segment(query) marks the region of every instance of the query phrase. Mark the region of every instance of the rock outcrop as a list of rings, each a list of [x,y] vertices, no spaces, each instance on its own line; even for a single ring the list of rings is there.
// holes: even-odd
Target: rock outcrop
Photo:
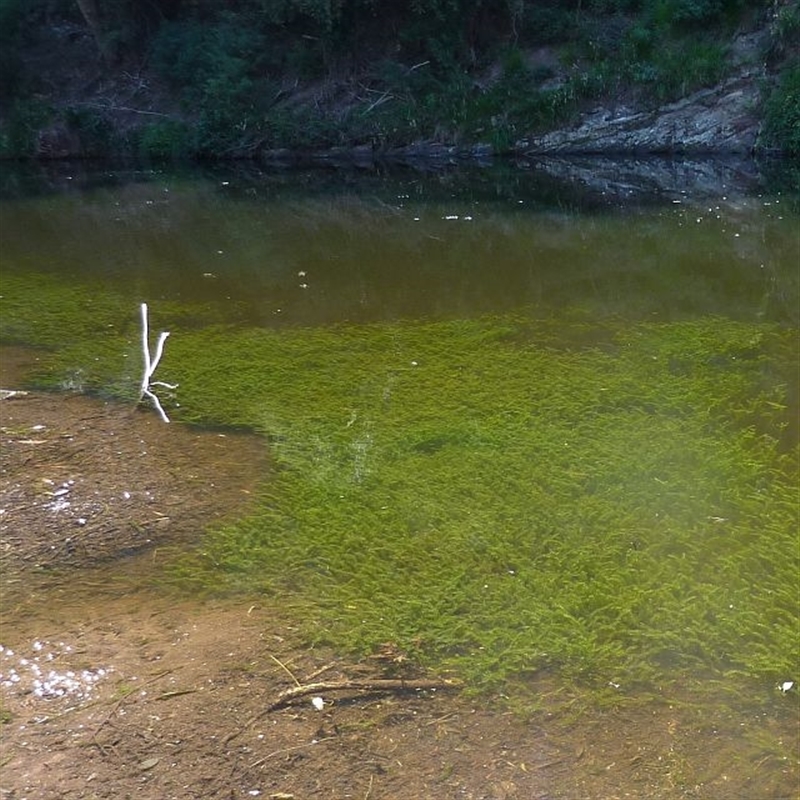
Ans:
[[[763,31],[741,36],[734,40],[730,56],[734,74],[714,87],[702,89],[668,105],[650,108],[622,104],[593,109],[570,127],[524,138],[515,144],[515,152],[525,155],[554,154],[613,154],[740,155],[752,153],[756,147],[760,127],[761,87],[768,75],[762,61],[769,32]]]
[[[671,104],[650,110],[636,110],[625,106],[597,109],[587,114],[573,127],[527,138],[516,143],[515,152],[526,155],[547,154],[692,154],[747,154],[754,150],[759,130],[759,119],[756,112],[760,102],[759,80],[764,76],[763,70],[751,69],[712,88],[702,90]]]

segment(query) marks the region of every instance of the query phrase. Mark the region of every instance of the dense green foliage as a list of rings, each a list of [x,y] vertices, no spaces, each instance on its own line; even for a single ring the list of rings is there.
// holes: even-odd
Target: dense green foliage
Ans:
[[[180,383],[183,420],[252,427],[267,436],[280,469],[263,486],[256,510],[245,519],[209,532],[201,548],[174,571],[173,580],[210,591],[263,591],[296,606],[309,638],[364,653],[389,640],[430,666],[452,670],[475,687],[504,687],[538,670],[553,669],[600,687],[727,679],[733,687],[753,678],[770,685],[797,672],[797,449],[783,437],[787,420],[787,382],[796,361],[796,334],[773,325],[712,318],[658,323],[594,322],[579,312],[557,319],[521,313],[477,319],[275,331],[222,326],[182,327],[180,308],[164,308],[172,336],[160,376]],[[44,277],[4,280],[4,296],[14,304],[15,338],[52,346],[57,330],[62,347],[44,362],[46,380],[74,386],[73,363],[83,364],[80,384],[131,397],[137,364],[120,365],[120,353],[131,353],[132,333],[117,331],[121,306],[114,296]]]
[[[800,153],[800,62],[786,71],[777,87],[770,96],[766,104],[765,113],[765,125],[764,138],[767,143],[796,154]]]
[[[339,6],[286,4],[279,15],[271,5],[240,3],[237,11],[218,14],[208,8],[206,18],[177,19],[164,25],[151,43],[153,61],[182,94],[186,103],[200,111],[201,126],[185,147],[203,152],[288,144],[315,147],[358,142],[392,146],[421,138],[488,142],[501,149],[528,131],[548,128],[566,120],[585,101],[629,85],[660,102],[718,80],[725,71],[725,49],[717,34],[743,9],[740,3],[629,3],[622,6],[597,3],[576,9],[571,2],[538,4],[477,2],[443,3],[438,1],[411,5],[343,3]],[[361,73],[365,68],[370,78],[365,95],[342,98],[334,125],[327,115],[316,116],[280,103],[283,74],[310,79],[343,72]],[[554,43],[563,48],[561,60],[575,65],[556,81],[552,67],[530,61],[527,49]]]
[[[20,0],[0,0],[0,113],[0,136],[0,155],[7,154],[30,155],[36,131],[45,124],[52,115],[51,109],[35,97],[30,96],[32,79],[25,71],[22,55],[22,51],[27,41],[25,22],[24,5]]]
[[[128,73],[151,69],[181,103],[181,112],[145,123],[127,133],[126,148],[151,157],[246,155],[268,147],[323,147],[340,144],[402,145],[421,138],[455,142],[488,142],[500,150],[527,133],[548,128],[568,120],[588,101],[631,91],[644,101],[663,102],[719,80],[727,71],[727,43],[735,31],[765,22],[771,7],[766,0],[575,0],[405,0],[239,0],[235,2],[158,0],[145,4],[124,0],[97,0],[96,48],[91,57]],[[75,26],[82,22],[76,2],[2,0],[0,7],[0,88],[0,106],[6,106],[0,153],[24,154],[32,149],[25,137],[42,124],[42,109],[32,106],[37,76],[24,68],[23,55],[41,28],[62,19]],[[89,151],[119,150],[123,143],[106,134],[101,111],[83,109],[68,122],[90,140]],[[791,11],[780,9],[766,57],[790,53],[797,35]],[[784,142],[784,127],[774,126],[774,143]]]
[[[6,101],[18,90],[22,72],[22,66],[19,48],[14,44],[19,40],[21,32],[21,4],[15,0],[0,0],[0,102]]]

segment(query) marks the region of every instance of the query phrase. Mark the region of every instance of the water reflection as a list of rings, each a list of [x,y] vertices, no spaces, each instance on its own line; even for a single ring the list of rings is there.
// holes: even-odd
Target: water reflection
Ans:
[[[505,175],[486,170],[473,173],[367,175],[361,180],[323,172],[259,176],[228,174],[205,179],[197,175],[134,174],[87,176],[85,191],[74,191],[74,181],[59,180],[71,189],[2,203],[2,266],[7,270],[52,272],[124,293],[132,302],[167,300],[211,305],[223,320],[263,326],[308,325],[423,317],[448,318],[503,311],[526,305],[551,310],[580,308],[594,314],[671,319],[703,314],[797,322],[798,214],[780,197],[760,197],[754,175],[729,167],[720,172],[661,165],[670,183],[652,166],[649,181],[634,183],[630,171],[619,171],[612,185],[610,165],[572,164],[570,175],[579,182],[565,183],[563,162],[543,163]]]

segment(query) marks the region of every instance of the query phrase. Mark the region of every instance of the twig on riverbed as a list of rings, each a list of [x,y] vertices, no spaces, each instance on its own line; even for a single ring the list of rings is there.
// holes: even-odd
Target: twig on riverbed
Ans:
[[[289,747],[274,751],[259,759],[248,766],[247,769],[250,770],[262,764],[269,759],[275,756],[296,751],[313,745],[335,740],[337,736],[331,736],[320,739],[315,739],[309,742]],[[273,797],[277,797],[279,795],[273,795]]]
[[[147,680],[137,685],[134,691],[123,694],[118,700],[114,702],[111,708],[92,733],[87,741],[82,744],[85,746],[96,746],[104,756],[105,754],[105,746],[100,743],[97,738],[102,729],[106,726],[125,701],[134,695],[138,694],[138,690],[158,680],[175,671],[174,669],[167,669],[151,677]]]
[[[186,695],[195,693],[201,690],[198,689],[184,689],[180,690],[174,690],[165,692],[159,696],[155,697],[155,700],[160,701],[166,700]]]
[[[441,680],[421,679],[415,680],[393,679],[354,679],[356,680],[326,681],[295,686],[287,689],[280,693],[273,703],[267,708],[267,713],[288,706],[296,698],[312,694],[353,690],[361,691],[404,692],[443,689],[456,689],[461,687],[461,683],[453,680]]]
[[[266,715],[287,706],[297,698],[309,695],[343,691],[404,692],[444,689],[449,690],[460,689],[463,685],[460,681],[454,680],[421,679],[415,680],[390,679],[347,679],[339,681],[330,681],[296,685],[281,692],[270,705],[250,719],[239,729],[229,734],[223,740],[222,745],[227,744]]]

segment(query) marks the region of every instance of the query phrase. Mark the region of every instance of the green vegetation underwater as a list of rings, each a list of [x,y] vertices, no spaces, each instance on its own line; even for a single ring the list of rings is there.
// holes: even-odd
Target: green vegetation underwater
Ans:
[[[222,324],[207,310],[163,303],[153,310],[152,328],[172,331],[156,379],[179,384],[176,403],[161,395],[172,419],[188,423],[249,428],[266,436],[276,466],[246,517],[208,530],[199,547],[172,564],[165,580],[203,592],[266,593],[293,607],[310,641],[329,643],[346,652],[367,653],[390,641],[432,670],[462,679],[471,691],[503,691],[521,706],[536,700],[525,692],[529,676],[552,671],[603,694],[672,683],[776,686],[798,674],[798,447],[790,387],[796,379],[797,332],[772,322],[743,322],[716,316],[670,321],[597,320],[575,309],[557,317],[530,309],[460,320],[398,321],[271,330]],[[135,402],[140,372],[138,310],[112,292],[50,276],[5,275],[2,338],[46,347],[33,385],[72,386]]]

